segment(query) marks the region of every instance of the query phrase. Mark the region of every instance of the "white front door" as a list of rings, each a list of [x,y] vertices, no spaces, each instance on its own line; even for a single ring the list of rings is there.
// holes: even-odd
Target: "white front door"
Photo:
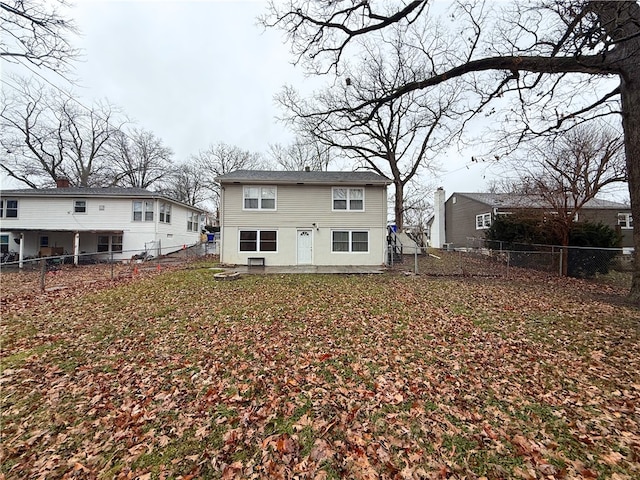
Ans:
[[[297,264],[312,264],[312,230],[297,230]]]

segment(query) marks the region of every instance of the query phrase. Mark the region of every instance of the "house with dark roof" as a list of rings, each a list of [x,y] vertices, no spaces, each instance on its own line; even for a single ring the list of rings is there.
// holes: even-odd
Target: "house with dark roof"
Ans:
[[[221,263],[247,265],[255,264],[284,266],[293,265],[382,265],[385,260],[387,229],[387,186],[391,183],[388,179],[372,172],[265,171],[241,170],[219,176],[216,180],[221,186],[221,205],[220,209],[221,243],[220,247]]]
[[[445,202],[445,191],[439,188],[435,195],[434,215],[430,222],[430,245],[441,249],[445,244],[457,248],[467,247],[470,238],[485,238],[485,233],[497,216],[527,210],[536,210],[541,211],[550,210],[547,202],[539,196],[501,193],[465,193],[455,192]],[[578,214],[577,221],[586,221],[604,224],[616,229],[622,234],[622,247],[633,247],[633,224],[630,205],[601,199],[592,199],[583,206]]]
[[[68,182],[58,182],[58,188],[6,190],[0,191],[0,246],[2,253],[15,252],[20,261],[29,257],[67,255],[72,256],[75,264],[90,256],[91,260],[114,260],[129,259],[135,254],[150,250],[153,255],[166,254],[200,242],[201,233],[200,218],[202,211],[195,207],[179,202],[161,194],[138,188],[90,188],[68,187]]]

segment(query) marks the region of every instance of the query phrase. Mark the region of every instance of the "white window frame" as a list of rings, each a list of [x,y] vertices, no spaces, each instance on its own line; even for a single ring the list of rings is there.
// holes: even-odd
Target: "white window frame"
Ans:
[[[9,253],[9,240],[10,242],[9,234],[0,234],[0,253]]]
[[[273,185],[244,185],[243,190],[242,209],[249,211],[277,211],[277,186]],[[257,200],[257,207],[251,207],[246,205],[246,201],[253,199]],[[248,196],[249,189],[257,189],[257,197]],[[273,208],[264,206],[263,204],[265,200],[273,200]],[[265,194],[271,190],[273,191],[274,198],[272,199],[265,195]]]
[[[278,237],[279,237],[277,229],[269,228],[260,229],[256,228],[244,228],[238,230],[238,253],[278,253],[279,244]],[[256,250],[242,250],[241,245],[243,241],[242,238],[242,232],[256,232]],[[263,241],[261,237],[263,232],[275,233],[275,250],[262,250],[261,248]],[[264,242],[270,241],[272,240],[266,240]],[[244,241],[250,241],[249,239]]]
[[[160,202],[159,207],[159,222],[161,223],[170,224],[171,222],[171,204],[167,202]]]
[[[366,254],[370,253],[370,236],[368,230],[348,230],[336,229],[331,231],[331,236],[330,240],[331,244],[331,253],[342,254]],[[334,249],[334,235],[337,233],[348,233],[348,250],[344,251]],[[365,233],[367,237],[366,243],[367,247],[366,251],[362,250],[353,250],[354,242],[354,234]]]
[[[19,203],[17,199],[11,198],[1,199],[0,212],[0,218],[7,219],[18,218],[19,207]],[[15,207],[9,208],[8,206],[9,202],[15,202]],[[10,211],[8,210],[15,211],[15,215],[9,216],[7,213]]]
[[[104,235],[97,235],[97,246],[96,250],[100,253],[109,253],[113,252],[115,253],[119,253],[123,251],[123,234],[106,234]],[[100,243],[100,238],[106,238],[108,243]],[[107,250],[101,250],[100,247],[102,246],[106,246]]]
[[[332,198],[331,203],[332,211],[337,212],[365,212],[365,187],[332,187]],[[345,200],[346,204],[345,208],[335,208],[335,201]],[[336,198],[336,192],[342,190],[346,190],[346,198]],[[362,199],[352,198],[352,191],[361,191],[362,195]],[[352,201],[357,201],[362,200],[362,208],[352,208]]]
[[[476,224],[476,230],[481,230],[490,228],[492,219],[491,216],[491,212],[487,213],[476,215],[475,226]]]
[[[633,228],[633,222],[632,213],[622,212],[617,215],[618,220],[617,224],[619,225],[622,230],[632,230]]]
[[[74,214],[86,214],[88,210],[88,206],[87,201],[86,199],[75,199],[73,203],[73,210]]]
[[[132,221],[137,222],[152,222],[154,218],[154,200],[134,200],[132,203]],[[136,204],[140,204],[140,210],[136,210]],[[140,219],[136,219],[136,213],[140,213]]]
[[[187,232],[198,232],[200,227],[200,216],[199,212],[191,211],[187,211]]]

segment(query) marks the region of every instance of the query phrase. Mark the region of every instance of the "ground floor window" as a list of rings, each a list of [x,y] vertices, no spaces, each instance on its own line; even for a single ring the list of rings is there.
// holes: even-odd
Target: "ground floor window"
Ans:
[[[242,252],[273,252],[277,251],[277,231],[273,230],[240,230],[239,249]]]
[[[98,239],[97,252],[121,252],[123,244],[122,235],[99,235]]]
[[[368,252],[368,236],[369,232],[365,231],[332,231],[332,252]]]
[[[8,253],[9,251],[9,235],[3,235],[5,234],[1,235],[0,236],[0,253]]]

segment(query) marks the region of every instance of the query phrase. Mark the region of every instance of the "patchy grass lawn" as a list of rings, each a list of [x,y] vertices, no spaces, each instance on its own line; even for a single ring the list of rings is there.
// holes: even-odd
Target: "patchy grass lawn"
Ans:
[[[2,451],[0,477],[9,478],[453,478],[597,478],[628,479],[640,477],[640,311],[623,303],[621,291],[580,281],[528,277],[505,279],[438,279],[398,275],[350,276],[244,276],[237,281],[215,282],[211,270],[193,268],[81,289],[58,290],[39,295],[4,297],[2,321]],[[12,283],[11,274],[2,275],[3,288]]]

